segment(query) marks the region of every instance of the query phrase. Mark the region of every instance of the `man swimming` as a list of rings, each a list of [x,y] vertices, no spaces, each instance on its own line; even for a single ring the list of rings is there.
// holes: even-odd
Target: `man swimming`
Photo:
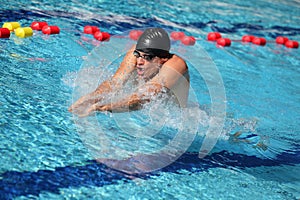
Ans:
[[[143,33],[138,40],[136,45],[133,46],[126,54],[118,69],[111,79],[107,80],[100,84],[96,90],[82,97],[69,107],[69,111],[81,116],[86,116],[96,111],[123,112],[125,111],[138,109],[145,103],[150,101],[152,97],[167,90],[172,92],[180,106],[185,106],[187,101],[189,89],[189,81],[188,68],[186,62],[179,56],[169,52],[171,44],[168,34],[163,28],[148,28]],[[144,80],[144,84],[137,90],[131,94],[115,102],[105,103],[104,102],[109,95],[108,94],[122,89],[122,87],[132,74],[136,74],[138,80]]]

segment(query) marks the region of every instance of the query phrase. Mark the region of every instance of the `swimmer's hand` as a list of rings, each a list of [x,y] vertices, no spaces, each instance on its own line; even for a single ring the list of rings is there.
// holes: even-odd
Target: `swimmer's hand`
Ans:
[[[126,112],[140,109],[144,103],[149,102],[152,94],[155,94],[152,92],[148,92],[146,96],[145,94],[134,93],[131,95],[117,102],[105,103],[104,104],[101,100],[103,99],[96,99],[99,101],[84,101],[78,100],[78,103],[76,102],[73,107],[70,108],[69,111],[72,112],[80,117],[85,117],[96,111],[100,111],[101,112],[105,111],[112,112]]]
[[[68,111],[78,115],[83,115],[81,114],[86,113],[86,109],[87,111],[90,107],[103,99],[103,97],[94,97],[93,95],[87,94],[89,95],[84,96],[79,99],[73,104],[68,108]]]
[[[80,117],[84,117],[88,116],[92,113],[97,111],[104,112],[126,112],[134,110],[140,109],[143,103],[150,101],[146,99],[142,100],[137,96],[139,95],[133,95],[128,99],[126,99],[126,98],[118,102],[103,104],[103,102],[98,102],[94,104],[83,110],[79,110],[81,111],[74,114],[76,114]]]
[[[81,109],[76,109],[71,111],[79,117],[86,117],[97,111],[107,111],[111,112],[111,106],[109,104],[105,105],[103,105],[99,103],[95,103],[95,104],[87,106],[88,107],[81,107]]]

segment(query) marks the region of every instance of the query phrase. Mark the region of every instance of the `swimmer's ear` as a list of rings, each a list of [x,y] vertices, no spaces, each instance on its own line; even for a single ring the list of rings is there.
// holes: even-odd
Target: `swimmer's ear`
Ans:
[[[169,59],[167,58],[161,58],[160,61],[161,64],[163,64]]]

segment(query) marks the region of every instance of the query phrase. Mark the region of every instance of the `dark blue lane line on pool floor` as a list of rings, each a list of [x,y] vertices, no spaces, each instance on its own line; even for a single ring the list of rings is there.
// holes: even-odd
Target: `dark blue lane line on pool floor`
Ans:
[[[115,31],[125,31],[133,29],[144,28],[145,24],[150,27],[151,26],[162,26],[171,30],[175,28],[168,26],[163,26],[160,21],[154,18],[134,18],[136,19],[135,23],[117,22],[119,21],[110,20],[109,22],[100,15],[95,19],[89,20],[91,21],[81,20],[83,14],[79,13],[75,13],[59,11],[33,10],[27,10],[22,9],[18,10],[0,10],[0,14],[2,23],[9,21],[28,20],[30,23],[39,19],[44,19],[59,18],[71,20],[75,20],[74,29],[80,26],[84,27],[85,25],[90,24],[109,30],[112,26],[115,27]],[[209,28],[213,31],[224,33],[232,34],[241,32],[241,31],[258,36],[268,36],[272,38],[275,38],[280,35],[285,36],[294,36],[300,34],[300,28],[296,28],[287,26],[283,26],[277,25],[269,27],[265,27],[261,25],[257,25],[261,23],[257,21],[257,24],[241,23],[232,23],[230,27],[220,27],[216,25],[219,24],[215,21],[210,21],[206,22],[200,22],[182,23],[172,22],[179,25],[182,27],[194,27],[200,29]],[[114,19],[114,16],[105,16],[109,18]],[[133,21],[134,17],[129,20]]]
[[[72,187],[92,187],[90,186],[100,187],[107,185],[116,184],[118,180],[130,180],[126,175],[108,168],[104,165],[92,160],[83,166],[75,166],[57,167],[54,171],[48,170],[40,170],[36,172],[26,172],[8,171],[0,175],[1,178],[0,183],[0,199],[12,199],[19,196],[26,196],[30,195],[37,196],[42,192],[49,192],[59,194],[60,189]],[[213,154],[203,159],[198,159],[197,154],[185,154],[178,159],[177,161],[161,170],[160,171],[172,173],[180,173],[177,171],[184,169],[193,172],[200,172],[205,171],[211,168],[234,168],[245,169],[251,167],[269,166],[267,167],[286,165],[292,165],[300,164],[300,147],[298,150],[291,153],[284,153],[278,156],[276,160],[258,158],[254,156],[249,156],[238,154],[232,154],[225,151]],[[150,178],[150,175],[157,175],[157,171],[156,173],[134,176],[145,179]]]

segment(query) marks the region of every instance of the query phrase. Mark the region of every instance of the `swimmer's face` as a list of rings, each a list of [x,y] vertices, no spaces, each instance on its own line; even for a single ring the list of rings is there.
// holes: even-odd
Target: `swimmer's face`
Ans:
[[[148,80],[154,77],[159,71],[159,70],[164,62],[165,62],[165,60],[164,58],[160,58],[156,56],[148,54],[135,50],[133,54],[137,59],[137,65],[136,67],[137,73],[139,77],[145,79],[143,80]]]

